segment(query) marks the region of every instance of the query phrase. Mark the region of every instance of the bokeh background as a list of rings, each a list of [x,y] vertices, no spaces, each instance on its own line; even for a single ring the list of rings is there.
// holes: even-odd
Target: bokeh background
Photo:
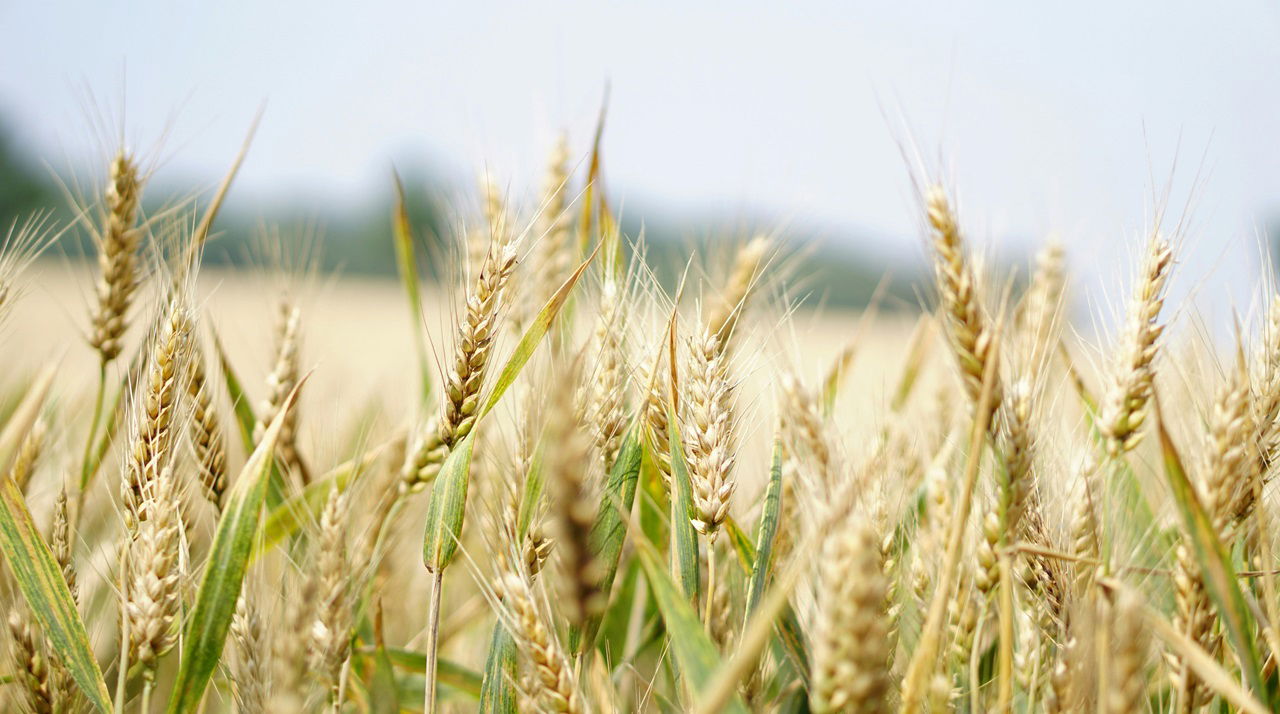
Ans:
[[[439,234],[484,171],[513,196],[530,197],[558,132],[567,131],[578,161],[585,157],[606,85],[611,87],[604,147],[606,186],[632,234],[643,224],[660,262],[676,264],[689,245],[757,229],[776,231],[809,256],[807,289],[831,305],[861,305],[886,271],[894,276],[893,307],[918,304],[912,285],[923,264],[912,175],[949,178],[959,195],[968,232],[998,262],[1019,266],[1052,233],[1064,242],[1078,282],[1075,308],[1084,312],[1123,288],[1134,248],[1164,206],[1167,229],[1189,215],[1177,289],[1209,323],[1249,306],[1280,208],[1280,86],[1280,6],[1262,1],[1184,2],[969,3],[867,2],[608,3],[208,2],[4,2],[0,14],[0,221],[6,224],[33,208],[67,205],[57,182],[97,176],[120,137],[157,167],[147,200],[154,205],[211,188],[225,170],[254,115],[264,106],[263,122],[206,262],[239,260],[259,224],[320,226],[325,264],[349,276],[393,273],[388,228],[392,166],[407,178],[418,225]],[[1203,298],[1195,289],[1207,280],[1233,288]],[[55,255],[77,257],[85,251],[70,240]]]

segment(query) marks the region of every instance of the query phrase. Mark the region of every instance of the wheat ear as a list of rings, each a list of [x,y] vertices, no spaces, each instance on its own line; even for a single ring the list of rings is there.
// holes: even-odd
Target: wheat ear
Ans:
[[[691,357],[688,384],[688,426],[684,429],[693,491],[693,526],[712,542],[728,513],[730,498],[736,486],[733,474],[735,455],[732,412],[733,386],[729,379],[727,358],[721,349],[718,337],[709,329],[701,338],[691,343]]]
[[[350,600],[351,576],[345,542],[348,535],[346,525],[347,500],[344,492],[335,487],[331,489],[319,522],[319,550],[315,574],[318,579],[316,589],[320,597],[318,610],[311,632],[312,666],[329,686],[331,706],[336,710],[341,704],[338,698],[341,671],[350,654],[351,606]]]
[[[269,653],[268,634],[251,592],[241,593],[230,629],[235,652],[234,669],[235,676],[234,691],[238,714],[263,714],[266,710],[267,694],[269,686],[267,666],[264,657]]]
[[[946,193],[939,185],[928,189],[925,199],[926,215],[933,249],[935,281],[942,307],[947,334],[959,366],[964,386],[972,404],[978,401],[988,363],[991,359],[993,334],[977,293],[976,278],[966,253],[956,216]],[[992,388],[992,404],[999,405],[1003,396],[998,377]]]
[[[728,280],[708,316],[707,323],[708,332],[716,336],[720,350],[727,349],[740,318],[747,306],[747,301],[757,281],[765,258],[772,243],[767,237],[759,236],[749,241],[738,250]]]
[[[181,504],[172,469],[166,466],[142,488],[139,510],[139,524],[133,537],[127,544],[126,573],[123,606],[129,639],[129,664],[139,667],[146,682],[153,684],[159,657],[169,650],[176,641],[182,594],[180,550],[183,546]]]
[[[199,349],[194,344],[190,353],[189,368],[190,376],[187,383],[188,393],[191,399],[192,412],[189,424],[189,435],[199,473],[199,480],[203,495],[217,513],[221,512],[222,497],[227,487],[227,458],[222,427],[213,399],[213,388],[206,378],[203,358]]]
[[[54,699],[51,693],[48,660],[28,618],[15,608],[9,612],[9,628],[11,636],[11,652],[15,673],[14,677],[20,686],[19,697],[25,709],[35,714],[53,714]]]
[[[253,436],[255,444],[261,440],[267,427],[280,411],[285,400],[297,384],[300,376],[301,322],[301,313],[287,294],[279,302],[279,317],[276,329],[276,348],[274,365],[266,380],[267,396],[261,405]],[[276,451],[287,470],[305,486],[309,481],[309,475],[297,449],[297,415],[299,410],[296,406],[286,412],[277,441]]]
[[[475,423],[488,362],[497,333],[496,325],[504,289],[517,264],[517,253],[509,243],[504,232],[494,234],[484,258],[476,283],[467,297],[465,317],[459,327],[453,365],[445,384],[445,399],[438,426],[439,441],[447,448],[451,448],[470,432]]]
[[[1146,406],[1151,397],[1154,381],[1154,364],[1164,325],[1158,323],[1173,265],[1173,252],[1169,242],[1154,233],[1148,243],[1141,274],[1128,307],[1129,312],[1111,388],[1105,395],[1099,421],[1100,427],[1108,439],[1108,451],[1114,456],[1133,449],[1141,437],[1140,429],[1146,417]]]
[[[108,181],[104,197],[104,210],[101,227],[95,231],[98,248],[99,278],[96,286],[97,304],[91,316],[90,344],[99,354],[104,365],[115,359],[122,349],[121,340],[127,327],[128,311],[139,281],[137,270],[137,253],[143,236],[137,222],[142,185],[137,166],[129,155],[121,151],[111,162]]]
[[[507,573],[499,577],[494,587],[518,647],[533,667],[535,674],[532,688],[547,711],[566,714],[580,714],[585,711],[583,700],[569,663],[553,631],[549,629],[537,607],[527,582],[517,574]]]
[[[133,414],[133,445],[129,453],[122,490],[122,500],[126,525],[130,531],[136,529],[138,520],[144,518],[142,504],[147,486],[159,476],[163,465],[169,462],[171,456],[172,432],[180,407],[181,382],[188,351],[191,321],[189,311],[179,298],[170,301],[167,318],[163,320],[152,346],[144,383]]]
[[[849,712],[868,714],[888,711],[889,671],[888,622],[885,608],[888,585],[881,567],[879,538],[868,522],[855,516],[841,527],[838,533],[826,539],[819,562],[817,593],[817,615],[812,643],[813,685],[810,698],[814,713]]]

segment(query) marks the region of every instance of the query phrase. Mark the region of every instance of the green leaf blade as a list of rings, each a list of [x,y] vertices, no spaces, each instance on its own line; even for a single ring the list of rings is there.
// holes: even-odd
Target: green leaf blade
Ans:
[[[1244,677],[1256,695],[1267,702],[1269,694],[1252,634],[1257,631],[1252,615],[1246,604],[1228,554],[1184,469],[1182,460],[1165,426],[1157,401],[1155,405],[1157,426],[1166,476],[1169,482],[1188,537],[1192,542],[1202,576],[1218,611],[1220,621],[1238,657]]]
[[[771,463],[769,479],[765,494],[764,503],[756,533],[755,544],[756,555],[748,584],[746,613],[744,621],[749,618],[758,605],[767,584],[772,564],[772,551],[779,527],[782,505],[782,444],[780,439],[775,439]]]
[[[518,675],[516,642],[500,621],[495,623],[487,656],[480,693],[479,710],[483,714],[518,714],[517,698],[514,683]]]
[[[194,607],[186,627],[179,669],[167,710],[171,714],[197,711],[208,683],[219,662],[253,549],[274,459],[273,454],[284,420],[305,381],[305,376],[287,398],[229,492],[213,541]]]
[[[651,544],[642,540],[637,542],[637,552],[650,587],[666,626],[675,660],[690,692],[700,692],[708,686],[722,665],[721,659],[691,604],[662,566],[660,557]],[[747,710],[739,697],[735,695],[723,711],[746,714]]]
[[[111,698],[89,642],[86,630],[56,560],[36,528],[20,491],[11,479],[5,478],[0,486],[0,545],[16,582],[45,636],[51,641],[55,655],[61,658],[76,683],[99,712],[111,712]]]

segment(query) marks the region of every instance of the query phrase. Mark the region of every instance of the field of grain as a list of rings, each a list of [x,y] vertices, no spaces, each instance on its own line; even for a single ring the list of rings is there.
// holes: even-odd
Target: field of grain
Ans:
[[[1182,236],[1152,227],[1126,285],[1117,333],[1087,338],[1066,323],[1071,273],[1057,244],[1044,245],[1024,282],[979,270],[950,186],[920,179],[921,240],[933,262],[928,313],[814,311],[794,300],[785,238],[743,235],[719,256],[695,256],[678,291],[664,290],[626,244],[589,168],[574,174],[559,151],[536,197],[485,195],[455,239],[453,279],[438,285],[419,281],[418,239],[402,210],[394,227],[400,282],[322,276],[288,261],[283,243],[252,269],[202,272],[199,258],[216,214],[148,218],[139,212],[142,183],[127,152],[115,157],[82,226],[99,248],[96,264],[33,258],[47,231],[15,229],[0,259],[4,416],[0,437],[0,538],[11,669],[1,692],[12,709],[41,712],[398,711],[571,712],[1274,711],[1280,634],[1271,484],[1280,452],[1280,299],[1259,287],[1266,314],[1243,318],[1234,344],[1212,345],[1169,327],[1166,294]]]

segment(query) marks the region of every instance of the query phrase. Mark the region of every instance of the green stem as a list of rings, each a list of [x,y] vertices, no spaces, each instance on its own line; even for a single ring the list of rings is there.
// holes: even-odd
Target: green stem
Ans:
[[[443,568],[432,572],[432,580],[428,614],[427,642],[425,652],[426,662],[424,672],[424,714],[435,714],[436,708],[436,690],[437,648],[439,632],[439,622],[442,588]]]
[[[148,672],[144,678],[144,684],[141,696],[141,700],[140,711],[144,714],[150,714],[151,710],[151,697],[154,686],[154,672]]]
[[[90,461],[97,432],[101,419],[105,396],[107,371],[107,365],[105,362],[100,364],[99,376],[93,412],[89,430],[86,440],[81,470],[80,488],[82,492],[87,488],[91,468]]]
[[[84,504],[92,469],[91,460],[98,428],[101,421],[106,389],[107,367],[107,362],[100,362],[99,376],[92,416],[83,454],[77,502],[73,517],[78,525],[80,513],[83,509]]]
[[[707,565],[708,569],[707,582],[707,591],[705,597],[703,621],[707,632],[710,636],[713,627],[712,622],[716,583],[716,570],[715,541],[712,537],[708,540],[707,553]]]

